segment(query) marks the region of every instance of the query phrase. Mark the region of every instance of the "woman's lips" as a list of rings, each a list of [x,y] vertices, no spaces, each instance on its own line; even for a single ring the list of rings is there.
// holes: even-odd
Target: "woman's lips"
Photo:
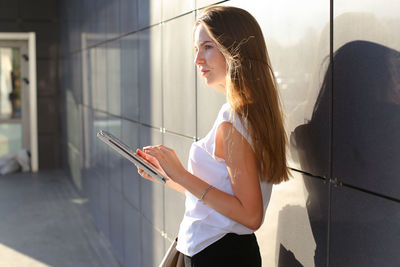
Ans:
[[[201,75],[204,76],[210,71],[208,70],[201,70]]]

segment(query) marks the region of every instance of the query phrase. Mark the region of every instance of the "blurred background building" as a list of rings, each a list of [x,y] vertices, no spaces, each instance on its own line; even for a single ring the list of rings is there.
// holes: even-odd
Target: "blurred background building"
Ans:
[[[204,85],[193,64],[192,30],[195,19],[204,7],[216,3],[245,8],[259,21],[265,36],[285,111],[287,134],[290,141],[289,158],[293,179],[275,187],[264,223],[257,233],[264,266],[399,266],[400,222],[400,34],[400,1],[394,0],[373,1],[321,0],[285,1],[243,0],[220,1],[206,0],[36,0],[1,0],[0,5],[0,33],[35,32],[37,81],[37,129],[23,130],[24,109],[21,103],[34,94],[22,95],[32,81],[23,65],[32,60],[18,40],[0,40],[0,156],[23,148],[30,149],[22,139],[37,134],[39,169],[65,169],[81,195],[88,199],[87,207],[99,230],[108,240],[121,266],[157,266],[177,232],[184,209],[184,197],[162,186],[140,179],[134,166],[109,149],[95,137],[99,129],[107,130],[134,147],[156,144],[163,144],[175,148],[183,162],[187,162],[191,142],[207,135],[225,98]]]

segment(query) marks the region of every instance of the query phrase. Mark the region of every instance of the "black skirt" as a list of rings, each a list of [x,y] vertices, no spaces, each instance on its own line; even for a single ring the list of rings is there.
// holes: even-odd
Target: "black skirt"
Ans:
[[[220,267],[226,266],[233,267],[237,266],[254,267],[261,267],[261,258],[255,234],[245,235],[239,235],[232,233],[228,233],[221,239],[217,241],[198,253],[190,257],[185,255],[184,259],[185,261],[185,267]]]

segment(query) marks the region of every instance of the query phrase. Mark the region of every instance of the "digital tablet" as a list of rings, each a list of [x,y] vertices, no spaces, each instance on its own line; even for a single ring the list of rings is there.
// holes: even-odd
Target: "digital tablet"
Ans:
[[[129,147],[116,137],[105,131],[101,130],[97,133],[97,137],[108,145],[121,155],[133,163],[137,166],[142,169],[152,177],[158,181],[165,183],[168,179],[162,174],[154,168],[151,164],[141,157],[136,155],[134,151],[132,151]]]

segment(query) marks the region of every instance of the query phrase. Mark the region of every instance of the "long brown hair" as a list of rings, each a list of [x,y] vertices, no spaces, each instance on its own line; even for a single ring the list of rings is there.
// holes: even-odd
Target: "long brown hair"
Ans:
[[[287,139],[283,124],[283,116],[275,79],[271,66],[263,34],[257,22],[251,14],[244,10],[239,8],[223,6],[213,6],[204,10],[203,14],[198,18],[195,27],[200,24],[204,25],[222,53],[225,57],[227,65],[227,98],[233,110],[242,122],[247,121],[248,132],[252,140],[257,160],[257,166],[260,180],[275,184],[288,180],[289,172],[286,161],[286,151]]]

